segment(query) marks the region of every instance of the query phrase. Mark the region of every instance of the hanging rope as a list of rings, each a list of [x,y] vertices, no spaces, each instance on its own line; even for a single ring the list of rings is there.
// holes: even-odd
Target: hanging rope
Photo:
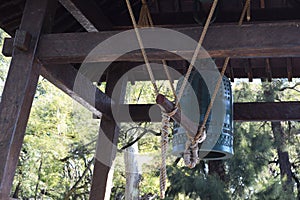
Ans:
[[[199,160],[198,155],[198,144],[203,142],[205,140],[206,136],[206,124],[213,106],[216,97],[222,82],[222,79],[224,75],[231,57],[227,57],[225,60],[224,64],[216,85],[213,95],[212,95],[210,103],[205,114],[205,116],[201,126],[198,132],[192,140],[191,141],[191,137],[187,137],[189,138],[186,144],[186,148],[184,154],[184,159],[185,165],[191,168],[195,167],[195,166]],[[250,10],[250,0],[246,0],[246,2],[242,12],[240,18],[238,25],[242,25],[243,21],[245,17],[246,13],[250,13],[249,8]],[[178,99],[182,97],[178,95]],[[197,154],[196,152],[197,149]]]
[[[170,127],[170,115],[169,115],[163,111],[162,112],[162,116],[161,139],[161,155],[162,161],[161,159],[160,176],[160,195],[161,199],[165,199],[166,181],[167,177],[166,168],[166,156],[168,145],[168,130]],[[144,60],[153,86],[155,90],[156,96],[158,95],[158,90],[152,70],[144,48],[143,42],[142,42],[140,34],[137,28],[137,26],[129,0],[126,0],[126,2],[129,12],[135,31],[138,41],[139,45],[141,49]],[[139,21],[139,26],[149,26],[153,27],[153,22],[147,5],[146,0],[142,0],[142,6]],[[168,78],[174,95],[176,95],[174,87],[172,83],[171,77],[167,67],[166,61],[163,60],[162,62],[166,73]]]
[[[194,53],[181,87],[178,96],[176,96],[175,89],[173,85],[173,80],[172,80],[165,60],[163,60],[163,64],[165,72],[170,83],[171,88],[175,98],[175,108],[178,108],[180,100],[182,96],[195,63],[199,53],[206,34],[211,21],[218,2],[218,0],[214,0],[210,12],[208,16],[204,27],[198,43]],[[187,142],[184,157],[185,164],[191,168],[195,166],[199,159],[198,152],[198,143],[202,142],[206,139],[204,132],[205,127],[203,127],[197,134],[199,138],[197,140],[193,139],[189,139]],[[147,5],[146,0],[142,0],[142,7],[139,21],[139,25],[149,26],[153,27],[153,22]],[[164,160],[166,155],[162,153],[162,160]],[[161,166],[161,172],[164,168],[165,171],[165,167]],[[187,133],[188,137],[191,138],[190,133]],[[166,147],[162,145],[162,149]],[[165,186],[165,183],[160,184]],[[205,122],[209,118],[206,119]],[[165,182],[164,180],[161,181]],[[163,172],[160,173],[163,174]],[[209,117],[209,112],[208,115]]]
[[[212,95],[210,103],[205,114],[205,116],[199,131],[194,138],[192,144],[193,145],[200,143],[204,141],[203,136],[204,131],[205,133],[205,124],[206,124],[213,106],[214,103],[218,92],[222,82],[222,79],[224,75],[230,59],[228,56],[225,60],[224,64],[216,85],[213,95]]]
[[[176,98],[176,93],[172,83],[173,83],[165,61],[163,59],[163,65],[175,97],[175,109],[170,113],[166,113],[162,110],[162,126],[161,130],[162,134],[161,143],[162,152],[161,150],[162,159],[162,163],[160,171],[160,181],[161,185],[160,187],[161,197],[163,200],[165,196],[166,180],[166,154],[168,142],[168,130],[170,127],[170,118],[176,113],[179,103],[184,91],[199,53],[210,23],[214,12],[218,2],[218,0],[214,0],[208,17],[196,48],[179,92],[178,96]],[[223,77],[230,59],[228,56],[225,60],[220,76],[218,80],[213,94],[202,124],[199,131],[194,138],[190,137],[190,133],[187,133],[188,138],[189,138],[186,144],[186,149],[184,155],[184,160],[186,165],[191,168],[195,167],[195,166],[199,160],[198,151],[198,144],[204,141],[206,137],[205,129],[205,125],[208,119],[214,103],[217,94],[222,82],[222,77]],[[126,2],[129,12],[134,28],[142,53],[151,81],[155,91],[156,95],[158,95],[158,88],[156,84],[154,76],[147,56],[144,47],[138,28],[129,0],[126,0]],[[153,22],[147,5],[146,0],[142,0],[142,9],[140,14],[139,25],[149,25],[153,28]],[[246,13],[247,12],[250,17],[250,0],[246,0],[246,3],[241,16],[239,23],[241,25]]]
[[[186,166],[190,168],[194,168],[198,162],[199,160],[198,150],[199,150],[198,144],[203,142],[206,138],[205,125],[208,119],[210,111],[208,107],[207,112],[207,118],[205,114],[205,116],[204,121],[200,129],[196,135],[195,137],[191,137],[192,133],[187,133],[188,140],[187,140],[185,149],[183,157],[184,157],[184,162]],[[178,107],[180,101],[183,95],[184,90],[187,84],[191,74],[193,68],[201,48],[206,35],[213,16],[215,10],[218,2],[218,0],[214,0],[212,5],[208,16],[202,32],[196,48],[195,50],[189,66],[186,74],[183,80],[183,82],[176,99],[175,108]],[[216,85],[219,86],[215,88],[215,92],[218,91],[220,86]],[[212,98],[211,102],[209,103],[213,104],[214,99]],[[222,82],[222,77],[221,80]]]
[[[250,4],[251,0],[246,0],[246,2],[243,8],[243,11],[242,12],[239,20],[238,25],[242,25],[244,19],[247,12],[249,13],[249,17],[250,17],[250,11],[248,11],[250,8]],[[247,20],[249,21],[251,19]]]
[[[138,25],[141,27],[152,27],[154,26],[152,18],[149,10],[148,7],[146,0],[142,0],[142,5],[139,17]]]
[[[163,199],[165,198],[166,184],[167,175],[166,168],[166,157],[168,145],[168,133],[170,126],[170,122],[169,124],[170,118],[170,117],[167,113],[163,112],[162,113],[162,119],[161,138],[161,155],[162,161],[161,159],[160,176],[160,198]]]
[[[143,58],[145,62],[148,73],[152,84],[153,85],[156,96],[158,95],[159,91],[157,86],[156,83],[153,72],[151,67],[147,56],[145,50],[144,45],[141,38],[138,28],[133,12],[131,5],[129,0],[126,0],[126,2],[128,9],[133,25],[136,35],[138,41],[143,57]]]
[[[146,0],[142,0],[142,5],[139,17],[138,26],[141,27],[154,27],[154,25],[148,6]],[[174,96],[175,100],[177,99],[176,97],[176,93],[175,89],[173,85],[173,80],[171,76],[170,72],[168,68],[168,66],[165,60],[162,60],[163,67],[168,80],[170,85],[171,90]]]
[[[201,35],[200,39],[194,54],[183,84],[181,89],[179,93],[180,97],[176,97],[175,89],[172,83],[171,77],[169,71],[167,67],[166,61],[163,60],[163,65],[175,98],[176,104],[175,108],[173,112],[168,114],[162,111],[162,127],[161,150],[162,162],[160,170],[160,195],[163,200],[165,195],[166,181],[166,155],[168,140],[168,132],[167,130],[170,125],[169,121],[171,117],[175,114],[179,105],[179,102],[192,70],[194,64],[198,55],[204,39],[213,14],[217,4],[218,0],[214,0],[212,7],[203,31]],[[126,0],[126,2],[129,12],[135,31],[142,53],[152,84],[155,90],[156,96],[158,93],[158,88],[155,82],[155,80],[148,58],[144,49],[144,47],[134,16],[129,0]],[[149,25],[153,28],[153,22],[147,5],[145,0],[142,0],[142,8],[140,16],[139,25]],[[198,145],[188,145],[191,152],[193,156],[188,158],[191,161],[190,167],[194,166],[198,161]]]
[[[208,29],[213,15],[218,2],[218,0],[214,0],[210,11],[205,24],[199,40],[196,48],[192,57],[192,59],[188,68],[187,72],[185,76],[181,87],[177,96],[177,99],[176,106],[178,106],[181,98],[183,94],[185,88],[188,82],[188,80],[189,78],[195,63],[201,48]]]
[[[166,182],[167,178],[166,165],[166,157],[168,145],[168,133],[170,126],[170,117],[174,115],[175,114],[177,110],[176,109],[171,113],[167,114],[162,109],[162,117],[161,138],[161,156],[160,177],[160,198],[163,199],[165,198]],[[149,11],[148,6],[146,0],[142,0],[142,7],[140,13],[138,24],[139,27],[154,27],[153,21]],[[173,94],[176,102],[176,93],[175,89],[173,85],[173,80],[172,78],[166,62],[165,60],[162,60],[163,67],[171,88]]]

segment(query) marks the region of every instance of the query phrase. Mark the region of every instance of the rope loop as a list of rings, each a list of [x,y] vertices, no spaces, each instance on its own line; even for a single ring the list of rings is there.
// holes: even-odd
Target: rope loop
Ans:
[[[186,148],[184,152],[183,159],[184,157],[184,163],[187,167],[192,168],[194,168],[197,164],[199,161],[199,157],[198,152],[199,150],[198,143],[193,144],[192,140],[188,139],[186,143]]]
[[[178,110],[178,106],[174,106],[176,107],[170,112],[168,113],[164,113],[169,117],[170,117],[170,118],[174,116]]]
[[[205,125],[203,126],[201,126],[201,127],[196,135],[193,139],[193,143],[201,143],[205,141],[206,137],[206,129]]]

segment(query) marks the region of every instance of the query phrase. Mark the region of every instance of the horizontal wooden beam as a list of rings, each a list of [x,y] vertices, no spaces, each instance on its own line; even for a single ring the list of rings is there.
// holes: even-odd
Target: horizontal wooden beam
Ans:
[[[247,121],[300,121],[300,102],[254,102],[249,103],[234,103],[233,117],[235,121],[240,121],[238,122]],[[138,104],[140,105],[122,105],[120,109],[120,114],[118,120],[123,122],[127,122],[131,120],[138,122],[143,121],[161,122],[161,117],[160,108],[156,105],[150,105],[142,104],[144,105]]]
[[[97,87],[93,85],[91,81],[90,81],[78,72],[73,66],[69,65],[49,65],[47,66],[43,66],[41,70],[41,75],[53,84],[85,107],[89,110],[95,115],[99,117],[103,114],[107,117],[111,116],[111,107],[114,103],[107,95],[100,91]]]
[[[298,100],[297,102],[293,101],[294,102],[265,102],[243,103],[234,103],[234,120],[237,121],[300,121],[300,103]]]
[[[239,58],[272,57],[300,57],[300,22],[290,22],[288,23],[254,24],[249,24],[241,26],[233,25],[214,25],[210,27],[204,42],[203,46],[212,58],[224,57]],[[51,34],[42,36],[37,53],[39,59],[43,64],[56,63],[78,63],[83,61],[93,48],[105,40],[121,32],[119,31],[109,31],[111,32],[87,33],[75,33]],[[125,54],[118,52],[118,48],[111,48],[107,47],[98,54],[89,58],[89,62],[112,62],[117,56],[119,61],[144,61],[140,51],[137,51]],[[147,54],[150,60],[159,60],[163,59],[170,60],[178,60],[183,59],[175,54],[182,54],[190,58],[194,52],[194,46],[183,49],[172,49],[169,51],[153,50],[148,50]],[[203,28],[195,27],[188,27],[186,28],[175,28],[173,29],[184,34],[198,41]],[[129,37],[124,39],[124,44],[114,44],[118,46],[134,45],[138,47],[135,35]],[[158,44],[165,43],[168,38],[156,37],[155,42]],[[10,49],[3,49],[6,56],[10,56]],[[199,52],[199,57],[207,57],[203,52]],[[179,40],[177,46],[184,45]],[[12,42],[12,40],[6,40],[6,42]],[[5,47],[11,46],[6,44]]]

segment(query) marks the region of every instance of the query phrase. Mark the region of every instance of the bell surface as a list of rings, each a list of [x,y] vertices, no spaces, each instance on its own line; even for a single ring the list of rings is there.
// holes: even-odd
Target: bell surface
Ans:
[[[218,94],[220,98],[214,102],[214,106],[225,106],[225,114],[222,121],[214,121],[211,117],[211,113],[206,124],[207,135],[203,144],[199,144],[199,155],[200,159],[211,160],[227,159],[233,156],[234,152],[233,151],[233,105],[231,84],[228,78],[224,76],[223,79],[222,89],[220,89]],[[210,95],[206,84],[200,73],[193,71],[190,77],[189,82],[180,101],[180,107],[182,112],[194,122],[200,125],[202,124],[208,106],[210,102]],[[187,133],[185,129],[176,122],[174,123],[173,140],[172,142],[173,146],[172,154],[178,157],[182,156],[185,150],[185,146],[187,139]],[[180,78],[178,82],[176,91],[178,91],[182,84],[183,78]]]

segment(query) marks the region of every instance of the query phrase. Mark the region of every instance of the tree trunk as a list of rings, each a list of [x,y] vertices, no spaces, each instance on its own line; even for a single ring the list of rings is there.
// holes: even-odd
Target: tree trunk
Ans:
[[[225,169],[224,164],[222,160],[215,160],[213,161],[209,161],[208,163],[209,171],[209,175],[215,175],[219,177],[220,179],[221,180],[225,182]]]
[[[21,189],[21,182],[19,181],[17,185],[15,190],[14,191],[12,198],[18,199],[19,197],[19,193]]]
[[[126,177],[125,199],[126,200],[135,200],[139,199],[139,189],[140,173],[139,173],[137,157],[136,155],[138,154],[138,144],[136,143],[126,149],[124,156],[125,163]]]
[[[40,159],[40,161],[38,171],[38,177],[35,189],[35,195],[34,199],[36,200],[38,196],[38,191],[39,185],[41,178],[41,174],[42,176],[41,172],[43,163],[43,154]]]
[[[285,139],[286,139],[284,131],[282,127],[281,122],[271,122],[271,125],[274,138],[274,142],[276,146],[278,157],[278,161],[280,169],[281,181],[282,181],[283,189],[288,192],[292,192],[293,190],[293,186],[291,164],[289,160],[289,154],[285,147]],[[278,91],[279,86],[274,84],[268,83],[261,83],[263,84],[264,96],[265,101],[270,102],[275,102],[276,93],[274,92]]]
[[[280,168],[281,180],[284,181],[283,186],[284,190],[288,191],[292,191],[293,189],[292,173],[291,168],[291,164],[289,160],[289,153],[286,151],[285,150],[284,132],[282,129],[281,123],[279,122],[272,122],[271,124],[277,150],[279,166]]]

